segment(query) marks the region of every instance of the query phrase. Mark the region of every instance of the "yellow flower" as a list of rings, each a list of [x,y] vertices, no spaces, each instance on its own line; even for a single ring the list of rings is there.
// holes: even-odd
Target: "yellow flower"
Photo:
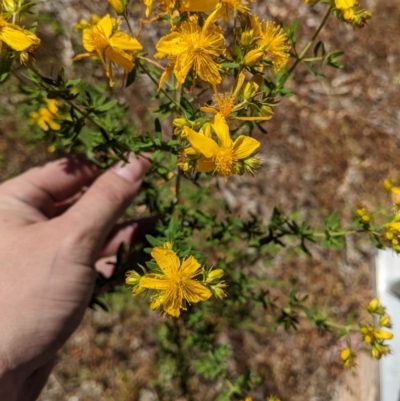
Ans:
[[[350,368],[355,366],[354,357],[354,355],[352,349],[348,346],[342,350],[340,354],[340,357],[343,363],[344,368]]]
[[[230,135],[228,126],[224,118],[221,114],[217,114],[214,118],[213,128],[218,138],[218,142],[201,134],[194,131],[188,127],[185,127],[186,135],[187,139],[195,151],[202,156],[197,161],[196,167],[199,172],[216,172],[223,177],[227,177],[236,173],[240,166],[240,161],[249,157],[257,150],[260,144],[256,139],[246,136],[241,135],[233,142]]]
[[[0,16],[0,52],[1,50],[2,42],[6,43],[10,48],[16,51],[20,52],[35,49],[40,43],[40,39],[33,33],[20,27],[16,24],[8,23],[4,18]]]
[[[269,21],[262,24],[259,23],[258,18],[254,16],[251,20],[252,28],[256,37],[260,38],[256,40],[258,48],[253,50],[250,58],[254,64],[260,55],[256,50],[263,50],[263,57],[270,61],[274,67],[274,71],[278,72],[286,67],[290,55],[289,53],[290,47],[287,36],[284,32],[283,29],[273,22]]]
[[[155,310],[162,308],[168,314],[178,318],[181,309],[186,310],[185,303],[195,303],[209,299],[212,294],[210,290],[200,282],[193,278],[201,273],[201,266],[195,258],[191,256],[181,261],[173,250],[159,247],[154,247],[151,253],[152,256],[163,273],[161,274],[152,273],[144,275],[140,280],[138,288],[155,290],[160,291],[152,297],[151,309]]]
[[[130,72],[134,66],[134,58],[136,54],[142,47],[138,40],[118,30],[118,23],[116,19],[112,18],[107,14],[94,25],[83,30],[83,46],[89,53],[76,56],[73,60],[78,60],[87,57],[99,57],[103,63],[106,73],[110,80],[110,85],[113,85],[111,68],[107,64],[107,59],[116,64],[122,67],[125,71]]]
[[[235,104],[235,100],[240,90],[243,85],[245,78],[245,71],[242,70],[238,75],[235,86],[232,92],[220,94],[214,85],[214,90],[215,94],[213,99],[215,103],[214,107],[207,106],[199,107],[203,112],[210,113],[215,115],[220,114],[226,119],[231,119],[245,121],[251,121],[270,120],[272,117],[272,113],[268,115],[264,116],[231,116],[231,114],[243,109],[247,102],[246,100],[238,104]]]
[[[36,112],[31,112],[30,117],[29,124],[34,125],[38,125],[42,130],[47,131],[50,129],[56,131],[61,128],[60,124],[54,119],[62,117],[58,115],[58,105],[56,100],[52,99],[46,99],[47,107],[42,107]]]
[[[220,4],[220,9],[216,15],[216,18],[218,18],[222,15],[225,21],[229,21],[230,13],[231,10],[242,13],[248,13],[249,11],[247,4],[253,1],[239,0],[182,0],[180,4],[180,11],[195,12],[205,12],[214,11]]]
[[[100,21],[101,17],[96,14],[93,14],[90,18],[90,20],[88,21],[84,19],[81,19],[74,27],[74,31],[78,32],[82,32],[84,29],[89,28],[94,26]]]
[[[335,4],[336,8],[340,10],[342,12],[343,18],[347,21],[352,21],[354,17],[354,8],[357,4],[357,0],[335,0]]]
[[[171,68],[167,69],[168,73],[161,78],[160,85],[164,82],[168,74],[173,70],[178,82],[178,86],[183,84],[190,70],[193,68],[195,73],[203,80],[212,84],[217,84],[221,82],[221,78],[218,70],[218,66],[214,59],[225,52],[223,31],[221,27],[215,27],[211,26],[215,16],[215,11],[206,20],[202,28],[200,27],[195,19],[191,19],[182,23],[177,30],[161,38],[156,47],[158,53],[154,56],[158,58],[170,57],[172,59]]]

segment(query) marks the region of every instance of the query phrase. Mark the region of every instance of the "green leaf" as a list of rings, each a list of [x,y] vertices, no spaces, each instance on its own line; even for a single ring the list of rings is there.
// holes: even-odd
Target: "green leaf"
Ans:
[[[99,112],[104,112],[108,111],[118,104],[118,101],[116,100],[112,100],[102,105],[95,108],[96,111]]]

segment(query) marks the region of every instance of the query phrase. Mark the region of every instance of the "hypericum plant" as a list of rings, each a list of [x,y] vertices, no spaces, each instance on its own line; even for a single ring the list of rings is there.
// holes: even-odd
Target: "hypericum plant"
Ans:
[[[262,164],[257,154],[261,142],[253,137],[254,128],[264,131],[262,124],[272,118],[280,97],[292,95],[286,85],[296,67],[303,65],[311,74],[320,75],[322,66],[341,68],[338,59],[342,51],[326,52],[324,44],[316,40],[330,16],[355,27],[363,27],[372,16],[371,12],[360,8],[356,0],[303,0],[312,6],[321,3],[326,12],[315,32],[302,49],[298,48],[299,18],[287,27],[275,21],[263,21],[252,11],[252,0],[157,0],[143,0],[139,30],[135,33],[130,11],[133,0],[109,0],[110,13],[75,22],[75,38],[82,41],[73,60],[77,69],[89,59],[105,73],[105,80],[86,79],[85,70],[81,68],[82,75],[69,78],[62,67],[54,77],[44,76],[35,59],[35,53],[41,42],[34,23],[29,27],[26,18],[37,2],[28,0],[1,0],[0,27],[0,82],[6,90],[19,91],[30,106],[29,123],[40,128],[33,140],[45,141],[50,152],[82,151],[102,169],[119,160],[126,160],[131,152],[151,158],[153,166],[135,206],[145,205],[149,214],[158,216],[157,237],[147,236],[151,248],[144,248],[153,258],[143,267],[132,270],[128,253],[135,254],[143,249],[120,247],[116,273],[130,269],[126,281],[136,295],[152,291],[150,308],[179,319],[166,321],[168,332],[160,341],[160,353],[176,360],[173,375],[178,377],[182,393],[189,392],[190,375],[196,374],[208,380],[220,378],[224,382],[218,400],[243,397],[254,383],[251,375],[232,378],[224,361],[230,356],[227,349],[213,345],[219,325],[206,319],[210,311],[207,306],[212,295],[224,300],[213,305],[221,316],[235,313],[246,318],[251,304],[275,315],[275,327],[296,328],[301,318],[307,318],[321,330],[336,330],[342,336],[358,330],[374,357],[379,358],[390,351],[384,342],[393,336],[381,327],[390,327],[390,320],[377,300],[371,302],[367,311],[380,317],[378,326],[363,323],[357,328],[351,321],[346,327],[334,322],[293,291],[288,296],[287,305],[278,304],[265,288],[240,270],[241,265],[251,265],[270,256],[272,247],[284,247],[288,240],[303,252],[310,254],[308,245],[320,240],[323,247],[342,249],[347,234],[367,233],[375,245],[381,246],[384,239],[396,252],[400,251],[399,189],[387,180],[384,187],[394,195],[395,213],[384,225],[374,225],[368,208],[359,206],[352,227],[342,228],[336,212],[326,219],[323,232],[315,232],[307,222],[298,222],[275,209],[269,223],[264,225],[256,215],[241,220],[210,195],[209,182],[215,175],[227,180],[233,175],[255,174]],[[154,85],[151,106],[157,110],[153,128],[139,135],[125,106],[118,101],[118,88],[133,85],[142,74]],[[161,32],[153,49],[142,42],[141,35],[146,30]],[[349,342],[340,355],[345,367],[354,366],[354,353]],[[206,256],[210,251],[217,254],[215,269],[207,267]],[[185,339],[182,324],[187,328]],[[165,119],[163,130],[160,119]]]

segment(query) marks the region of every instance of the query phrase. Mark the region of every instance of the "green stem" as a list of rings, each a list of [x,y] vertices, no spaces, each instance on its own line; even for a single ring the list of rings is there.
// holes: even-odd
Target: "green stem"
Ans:
[[[132,36],[134,36],[134,34],[131,26],[129,20],[126,10],[125,10],[123,14],[123,17],[126,22],[128,29]]]
[[[156,79],[155,79],[147,68],[141,64],[140,67],[152,81],[158,88],[158,86],[159,84]],[[182,109],[180,105],[163,89],[161,87],[160,91],[179,109]]]
[[[80,107],[76,105],[69,99],[61,99],[65,102],[72,108],[81,115],[88,120],[93,124],[104,131],[108,137],[108,135],[107,131],[102,124],[97,121],[85,111],[80,108]],[[48,90],[53,90],[53,87],[45,82],[41,74],[36,68],[33,64],[29,64],[28,67],[41,81],[41,84]],[[21,78],[15,73],[14,72],[14,76],[15,76],[19,79]]]
[[[368,233],[374,234],[379,236],[381,233],[371,230],[365,230],[359,229],[361,230],[354,230],[342,231],[331,233],[330,234],[331,237],[337,237],[356,234],[367,232]],[[326,234],[324,233],[313,233],[313,236],[322,238],[326,236]]]
[[[290,75],[296,67],[302,60],[303,62],[303,58],[317,37],[325,25],[330,15],[331,11],[331,7],[329,7],[327,12],[322,21],[320,25],[312,37],[306,45],[294,63],[288,71],[288,75]]]

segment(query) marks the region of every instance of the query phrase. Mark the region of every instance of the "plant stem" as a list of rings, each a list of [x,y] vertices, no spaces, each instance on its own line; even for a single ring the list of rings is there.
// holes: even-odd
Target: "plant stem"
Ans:
[[[157,81],[147,69],[146,67],[141,64],[140,67],[152,81],[156,86],[158,86],[158,82]],[[161,87],[160,91],[179,109],[182,109],[180,105],[163,89]]]
[[[125,10],[123,14],[123,17],[127,24],[128,29],[130,33],[134,36],[132,28],[130,24],[128,16],[126,10]]]
[[[320,25],[312,37],[306,45],[294,63],[290,68],[288,71],[288,75],[290,75],[297,66],[303,59],[305,55],[319,34],[325,25],[330,15],[331,11],[331,7],[329,7],[327,12],[324,17]]]
[[[97,121],[85,111],[82,110],[79,106],[75,105],[73,101],[69,99],[61,99],[65,102],[72,108],[85,118],[87,119],[93,124],[104,131],[107,135],[108,136],[107,130],[102,126],[102,124]],[[33,64],[29,64],[28,67],[41,81],[41,83],[45,88],[49,90],[53,90],[53,88],[43,80],[43,78],[41,74],[36,68]],[[20,79],[19,75],[15,73],[13,75]]]

